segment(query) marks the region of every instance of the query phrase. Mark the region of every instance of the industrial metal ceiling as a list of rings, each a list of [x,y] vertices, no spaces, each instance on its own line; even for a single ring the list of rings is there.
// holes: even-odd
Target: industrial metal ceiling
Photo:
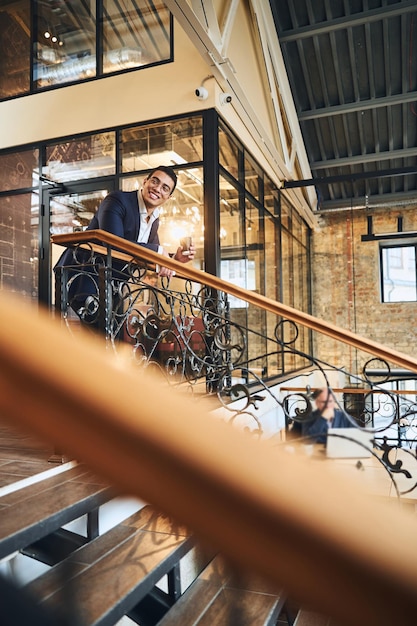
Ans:
[[[417,204],[417,0],[270,0],[271,6],[313,178],[304,184],[314,184],[318,199],[318,211],[349,206],[406,205]]]

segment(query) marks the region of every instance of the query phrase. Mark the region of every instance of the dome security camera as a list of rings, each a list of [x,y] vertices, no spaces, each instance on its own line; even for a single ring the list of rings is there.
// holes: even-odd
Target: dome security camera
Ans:
[[[229,104],[232,100],[232,95],[229,93],[222,93],[220,96],[220,104],[222,105]]]
[[[208,97],[208,90],[204,87],[203,86],[199,86],[196,90],[195,88],[195,94],[197,97],[198,98],[202,100],[206,100]]]

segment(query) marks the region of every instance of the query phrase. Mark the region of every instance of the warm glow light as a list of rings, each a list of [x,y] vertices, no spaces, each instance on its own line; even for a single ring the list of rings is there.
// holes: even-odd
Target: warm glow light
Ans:
[[[176,224],[171,227],[170,230],[171,239],[174,240],[179,240],[184,237],[188,235],[187,228],[183,225]]]
[[[47,40],[48,39],[51,37],[51,34],[47,31],[45,31],[44,36]]]

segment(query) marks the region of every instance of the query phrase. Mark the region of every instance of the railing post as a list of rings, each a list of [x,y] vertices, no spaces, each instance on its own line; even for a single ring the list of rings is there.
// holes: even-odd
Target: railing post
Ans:
[[[101,332],[105,334],[106,340],[110,340],[112,336],[112,319],[113,307],[112,278],[113,274],[112,261],[111,246],[107,244],[107,249],[106,262],[104,267],[99,267],[98,272],[99,303],[98,322],[98,327]]]
[[[63,312],[62,308],[63,296],[62,291],[64,288],[64,283],[66,286],[66,281],[63,280],[63,267],[58,267],[55,272],[54,292],[55,294],[55,311],[59,311],[61,317]]]

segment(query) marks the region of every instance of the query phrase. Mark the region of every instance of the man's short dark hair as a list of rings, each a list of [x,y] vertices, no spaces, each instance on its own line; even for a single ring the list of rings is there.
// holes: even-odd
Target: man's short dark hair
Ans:
[[[150,173],[148,174],[147,179],[151,178],[156,171],[161,171],[168,175],[173,181],[174,182],[174,186],[172,190],[171,189],[171,194],[172,194],[176,187],[177,183],[177,176],[173,169],[172,168],[168,166],[161,165],[152,169]]]

